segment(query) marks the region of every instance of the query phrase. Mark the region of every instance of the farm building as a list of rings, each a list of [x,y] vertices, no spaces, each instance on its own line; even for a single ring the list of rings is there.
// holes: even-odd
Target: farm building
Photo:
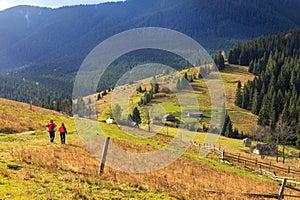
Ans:
[[[161,86],[159,91],[162,93],[168,94],[172,92],[171,91],[169,88]]]
[[[161,118],[156,116],[157,117],[154,117],[152,121],[154,123],[152,124],[157,124],[158,125],[162,124],[162,119]]]
[[[251,147],[252,143],[252,140],[248,138],[244,138],[246,139],[243,139],[243,145],[246,147]]]
[[[187,116],[191,118],[199,118],[203,117],[203,112],[199,111],[197,112],[188,112]]]
[[[156,93],[158,94],[154,94],[154,98],[161,98],[166,97],[166,93]]]
[[[164,117],[165,121],[174,122],[175,120],[175,116],[171,114],[166,114]]]
[[[275,155],[277,149],[277,145],[274,143],[271,143],[267,144],[258,144],[254,146],[254,148],[253,153],[261,155]]]

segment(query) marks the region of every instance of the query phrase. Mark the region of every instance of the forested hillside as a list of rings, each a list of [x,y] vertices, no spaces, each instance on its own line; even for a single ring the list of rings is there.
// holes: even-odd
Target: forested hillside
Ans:
[[[54,110],[61,111],[66,113],[71,114],[72,108],[71,95],[63,90],[63,87],[54,82],[54,83],[50,85],[42,84],[30,80],[4,76],[0,75],[1,84],[0,91],[0,96],[9,99],[17,100],[21,102],[29,103],[31,100],[34,105]]]
[[[88,52],[103,40],[119,32],[138,27],[162,27],[176,30],[185,33],[201,43],[207,49],[214,50],[222,48],[228,49],[238,40],[245,40],[262,35],[284,31],[300,25],[300,16],[298,11],[300,4],[298,0],[275,0],[271,1],[229,0],[224,1],[214,0],[130,0],[123,2],[101,4],[97,5],[64,7],[57,9],[52,9],[24,6],[16,7],[0,12],[0,33],[1,37],[0,50],[0,69],[4,70],[27,65],[37,68],[46,67],[52,69],[69,69],[76,70]]]
[[[249,64],[249,72],[257,75],[253,81],[249,81],[243,88],[238,87],[239,92],[238,93],[236,102],[238,106],[252,111],[253,113],[258,115],[258,125],[265,126],[269,126],[274,130],[278,121],[282,121],[292,126],[294,124],[298,123],[298,141],[300,137],[300,66],[300,28],[286,33],[260,38],[244,43],[246,44],[239,43],[230,51],[229,58],[229,62],[238,64],[247,65]]]
[[[288,30],[300,26],[300,15],[298,11],[300,4],[299,0],[275,0],[271,1],[265,0],[228,0],[224,1],[214,0],[128,0],[123,2],[94,5],[85,5],[65,7],[55,9],[25,6],[14,7],[0,12],[0,71],[4,71],[8,74],[4,75],[6,80],[13,77],[13,82],[19,78],[18,82],[22,83],[23,78],[34,83],[39,82],[40,88],[45,88],[47,94],[54,90],[55,95],[42,95],[40,99],[48,99],[44,104],[51,105],[57,99],[62,99],[66,96],[71,94],[75,75],[85,57],[99,43],[111,36],[129,29],[141,27],[160,27],[173,29],[186,34],[196,40],[212,53],[220,49],[229,49],[238,39],[243,41],[259,36]],[[107,73],[111,78],[104,78],[103,82],[99,84],[99,91],[111,87],[121,74],[135,66],[134,62],[129,64],[126,60],[122,62],[118,62],[111,66]],[[0,96],[20,101],[24,101],[23,93],[27,93],[19,87],[7,84],[12,81],[7,81],[6,86],[2,87]],[[173,66],[177,59],[166,62]],[[5,88],[11,88],[18,91],[9,91]],[[139,63],[146,61],[139,58]],[[20,95],[11,95],[16,92]]]

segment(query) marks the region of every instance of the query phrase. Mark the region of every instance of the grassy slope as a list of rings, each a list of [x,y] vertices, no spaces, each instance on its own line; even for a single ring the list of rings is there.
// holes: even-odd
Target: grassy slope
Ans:
[[[233,123],[234,127],[238,128],[240,132],[251,134],[255,128],[257,123],[257,116],[253,114],[249,111],[238,107],[234,105],[237,83],[240,79],[243,85],[249,80],[254,78],[253,74],[248,72],[248,67],[235,65],[229,65],[220,73],[226,90],[227,110]],[[138,109],[143,110],[148,110],[157,107],[160,111],[173,114],[177,117],[181,115],[181,109],[174,94],[167,94],[167,97],[160,98],[152,100],[151,103]],[[192,84],[192,86],[198,99],[200,109],[203,110],[207,118],[202,119],[202,123],[209,124],[210,108],[211,105],[209,93],[206,83],[202,80],[196,80]],[[233,153],[240,153],[246,155],[250,152],[248,148],[244,147],[241,140],[230,139],[221,136],[217,142],[227,150]],[[106,97],[100,100],[97,105],[100,112],[104,110],[104,108],[108,106],[112,98],[117,99],[114,92],[109,92]],[[298,167],[299,163],[295,156],[298,156],[299,150],[292,147],[287,147],[287,154],[294,158],[288,160],[288,165],[293,165]],[[126,96],[126,94],[134,94],[131,98],[133,103],[129,104],[131,111],[137,103],[142,95],[138,95],[134,92],[125,92],[122,96]],[[167,128],[163,127],[154,131],[164,134],[168,131],[170,135],[175,134],[176,129]],[[204,137],[203,134],[199,134],[195,137],[197,142],[202,142]],[[135,91],[136,86],[126,87],[127,91]],[[274,157],[267,157],[265,161],[274,161]],[[182,73],[187,72],[191,74],[195,73],[185,69]],[[148,80],[143,80],[144,84]]]
[[[249,193],[255,194],[278,193],[279,186],[264,179],[235,168],[214,161],[213,157],[202,159],[198,158],[199,150],[194,147],[190,148],[185,155],[169,166],[156,172],[145,174],[128,174],[107,168],[104,175],[99,177],[97,174],[99,163],[87,153],[75,132],[74,123],[72,119],[57,113],[35,107],[33,112],[28,110],[29,106],[1,99],[0,105],[6,110],[2,114],[7,121],[13,121],[15,127],[19,127],[14,131],[19,132],[35,129],[37,133],[28,136],[12,135],[1,135],[0,140],[0,198],[26,199],[30,198],[49,199],[103,199],[120,198],[156,199],[181,198],[204,199],[224,199],[228,198],[247,199]],[[161,134],[146,139],[142,138],[129,136],[114,125],[108,125],[101,123],[102,128],[107,136],[112,137],[112,141],[119,146],[129,151],[138,152],[152,151],[165,145],[173,138],[166,136],[166,129],[160,130]],[[47,123],[50,117],[57,121],[64,121],[67,125],[71,134],[67,135],[67,145],[63,146],[59,145],[57,139],[55,144],[49,144],[48,136],[44,129],[43,125]],[[241,73],[241,79],[245,80],[243,76],[246,68],[240,67],[226,69],[222,74],[227,90],[233,92],[228,96],[228,107],[234,111],[238,109],[232,103],[236,84],[236,80],[230,79],[231,73]],[[241,140],[233,140],[221,137],[218,142],[223,146],[230,147],[233,152],[242,152],[247,150],[241,144]],[[25,167],[19,171],[9,170],[6,165],[12,163]],[[204,134],[200,133],[195,137],[198,142],[203,141]],[[176,129],[169,128],[167,133],[171,136],[175,134]],[[250,116],[249,120],[253,117],[248,111],[238,110],[241,114],[245,112]],[[24,125],[20,125],[18,118],[24,118]],[[109,95],[101,101],[109,102]],[[160,99],[162,104],[168,105],[164,100]],[[286,193],[296,194],[288,189]],[[207,98],[199,93],[199,98]],[[204,109],[209,105],[202,105]],[[26,122],[31,120],[32,125]]]
[[[221,72],[221,75],[223,79],[224,85],[226,89],[227,104],[227,108],[232,121],[235,127],[236,127],[241,131],[245,133],[251,133],[251,128],[256,127],[257,121],[257,116],[253,114],[249,111],[238,107],[234,105],[237,82],[240,80],[243,86],[248,80],[252,80],[254,78],[253,74],[249,73],[248,71],[248,67],[239,66],[235,65],[229,65],[231,66],[225,68],[225,70]]]
[[[0,151],[0,198],[23,199],[108,199],[116,198],[119,199],[166,199],[183,198],[200,199],[249,198],[246,194],[256,194],[277,193],[279,186],[269,182],[262,178],[256,177],[245,172],[219,163],[208,158],[200,160],[197,156],[197,149],[193,148],[189,150],[187,154],[165,168],[158,171],[145,174],[130,174],[117,171],[107,167],[104,174],[98,177],[97,173],[100,163],[88,154],[76,134],[67,135],[67,145],[59,145],[57,139],[54,145],[49,143],[47,135],[42,132],[33,135],[26,136],[14,135],[5,135],[0,137],[1,146]],[[123,137],[123,133],[114,125],[111,126],[101,123],[106,135],[111,136],[113,142],[124,149],[137,152],[148,150],[154,151],[159,145],[168,142],[170,138],[162,135],[156,135],[156,139],[150,138],[147,140],[127,136]],[[11,170],[6,167],[7,164],[16,164],[24,167],[18,171]],[[287,190],[287,194],[298,194]]]
[[[63,121],[67,123],[71,123],[72,121],[70,118],[59,113],[49,110],[33,106],[33,110],[31,112],[29,105],[24,103],[19,103],[12,101],[0,98],[0,133],[18,133],[27,131],[42,130],[49,121],[49,119],[54,119],[55,122],[59,123]]]
[[[253,78],[253,75],[247,72],[247,68],[240,66],[230,66],[221,73],[226,88],[227,100],[227,107],[230,115],[235,126],[245,133],[249,133],[252,127],[256,126],[257,116],[246,110],[238,108],[234,104],[235,93],[237,82],[240,79],[244,83]],[[114,139],[116,143],[127,150],[136,152],[143,148],[143,152],[147,149],[153,150],[153,148],[160,148],[169,142],[172,139],[164,135],[168,132],[169,136],[175,136],[177,129],[170,128],[166,129],[165,127],[158,130],[158,126],[156,130],[162,134],[148,139],[141,139],[134,137],[130,137],[122,131],[113,126],[114,125],[109,126],[102,124],[103,129],[106,134]],[[143,106],[140,110],[146,110],[153,106],[153,105],[160,104],[166,112],[175,114],[176,116],[180,116],[180,108],[174,96],[171,94],[164,98],[154,99],[147,106]],[[225,169],[227,175],[235,180],[241,178],[241,176],[248,180],[249,177],[257,179],[257,177],[234,168],[228,167],[213,161],[210,159],[201,160],[201,164],[197,163],[197,167],[191,169],[193,174],[195,169],[203,167],[204,163]],[[196,80],[192,84],[200,104],[200,108],[208,114],[210,111],[210,103],[207,89],[206,88],[206,84],[201,80]],[[248,148],[243,147],[241,140],[236,140],[223,137],[219,137],[218,143],[228,151],[235,153],[242,153],[249,152]],[[199,150],[191,148],[185,155],[190,159],[189,162],[192,163],[200,158],[197,157]],[[103,110],[111,98],[112,94],[110,94],[99,102]],[[202,142],[205,136],[203,133],[197,133],[195,140],[198,142]],[[216,183],[213,188],[217,188],[220,193],[226,194],[226,190]],[[216,173],[210,172],[212,177],[218,177],[217,173],[225,173],[214,169]],[[243,189],[239,190],[234,194],[242,198]],[[199,195],[199,190],[190,190],[189,194]],[[180,165],[189,165],[180,160],[175,166]],[[239,175],[238,177],[231,177],[232,174],[227,172],[232,172]],[[245,183],[238,184],[239,180],[235,182],[239,185],[244,185]],[[249,156],[253,159],[258,156]],[[248,186],[255,183],[246,183]],[[171,177],[175,175],[170,172]],[[133,99],[139,100],[136,96]],[[167,170],[173,169],[173,166]],[[147,147],[143,146],[147,143]],[[297,150],[291,148],[292,151]],[[264,162],[268,162],[265,158]],[[205,183],[210,180],[203,181]],[[200,196],[203,198],[208,196]],[[181,169],[174,169],[175,171]],[[188,178],[186,176],[185,182]],[[183,180],[176,180],[179,182]],[[190,195],[194,198],[196,196]],[[124,142],[120,142],[121,139]],[[222,182],[221,178],[219,181]],[[232,186],[234,189],[235,185]]]
[[[103,179],[97,175],[98,165],[99,162],[90,156],[84,148],[76,132],[73,119],[59,113],[36,107],[30,112],[29,105],[3,99],[0,99],[1,115],[0,123],[5,132],[19,132],[31,130],[36,132],[30,135],[6,134],[0,133],[0,199],[109,199],[113,198],[120,199],[124,198],[128,199],[132,198],[147,199],[169,199],[168,195],[152,192],[135,184],[127,184],[114,182],[110,179]],[[63,146],[59,144],[58,134],[56,134],[56,139],[54,144],[50,143],[44,125],[51,118],[58,122],[64,121],[68,129],[67,141],[67,145]],[[18,171],[8,169],[7,164],[16,164],[24,167]]]

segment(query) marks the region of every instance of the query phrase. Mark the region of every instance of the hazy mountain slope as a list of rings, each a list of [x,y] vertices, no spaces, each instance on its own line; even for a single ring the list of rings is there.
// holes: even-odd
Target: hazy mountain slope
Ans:
[[[173,29],[186,34],[198,41],[210,52],[220,49],[228,49],[238,40],[245,40],[262,35],[281,32],[300,26],[300,15],[298,11],[300,7],[300,0],[252,0],[153,0],[128,0],[124,2],[107,3],[96,5],[63,7],[58,9],[54,9],[24,6],[19,6],[0,12],[0,71],[10,71],[9,75],[5,77],[0,76],[0,81],[7,83],[2,85],[0,97],[12,98],[19,101],[27,101],[26,98],[14,95],[24,93],[20,87],[9,86],[6,80],[14,76],[13,80],[20,79],[12,82],[24,83],[23,78],[33,82],[39,82],[40,88],[49,88],[44,91],[48,95],[40,96],[40,99],[46,99],[46,104],[48,105],[71,94],[74,78],[81,63],[89,52],[102,41],[113,35],[126,30],[139,27],[163,27]],[[108,69],[107,77],[111,81],[101,85],[100,90],[112,87],[116,77],[120,76],[124,69],[131,69],[134,64],[127,61]],[[166,63],[173,65],[174,59]],[[5,89],[14,87],[13,91]],[[49,91],[57,95],[49,95]],[[35,93],[43,94],[36,90]]]
[[[147,0],[129,0],[125,2],[100,4],[91,6],[81,6],[65,7],[57,9],[49,9],[34,7],[17,7],[0,12],[0,35],[2,35],[0,50],[0,69],[10,69],[24,65],[48,67],[53,68],[59,66],[66,68],[72,67],[76,70],[81,61],[90,50],[103,40],[119,32],[132,28],[150,26],[156,26],[170,28],[183,32],[197,40],[210,49],[225,47],[238,39],[245,39],[289,29],[299,26],[298,10],[293,8],[300,8],[299,1],[293,0],[279,1],[257,0],[253,1],[227,0],[222,2],[215,0]],[[10,21],[15,23],[6,23]]]

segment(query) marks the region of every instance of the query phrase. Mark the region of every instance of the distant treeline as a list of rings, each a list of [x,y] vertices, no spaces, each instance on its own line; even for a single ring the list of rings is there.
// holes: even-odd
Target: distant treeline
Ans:
[[[35,105],[46,108],[67,113],[67,114],[71,114],[72,110],[72,104],[71,95],[59,89],[52,86],[51,84],[47,85],[43,83],[30,81],[31,80],[21,79],[21,78],[4,75],[0,75],[1,86],[0,87],[0,97],[18,101],[23,102],[30,103],[31,100],[34,106]]]

